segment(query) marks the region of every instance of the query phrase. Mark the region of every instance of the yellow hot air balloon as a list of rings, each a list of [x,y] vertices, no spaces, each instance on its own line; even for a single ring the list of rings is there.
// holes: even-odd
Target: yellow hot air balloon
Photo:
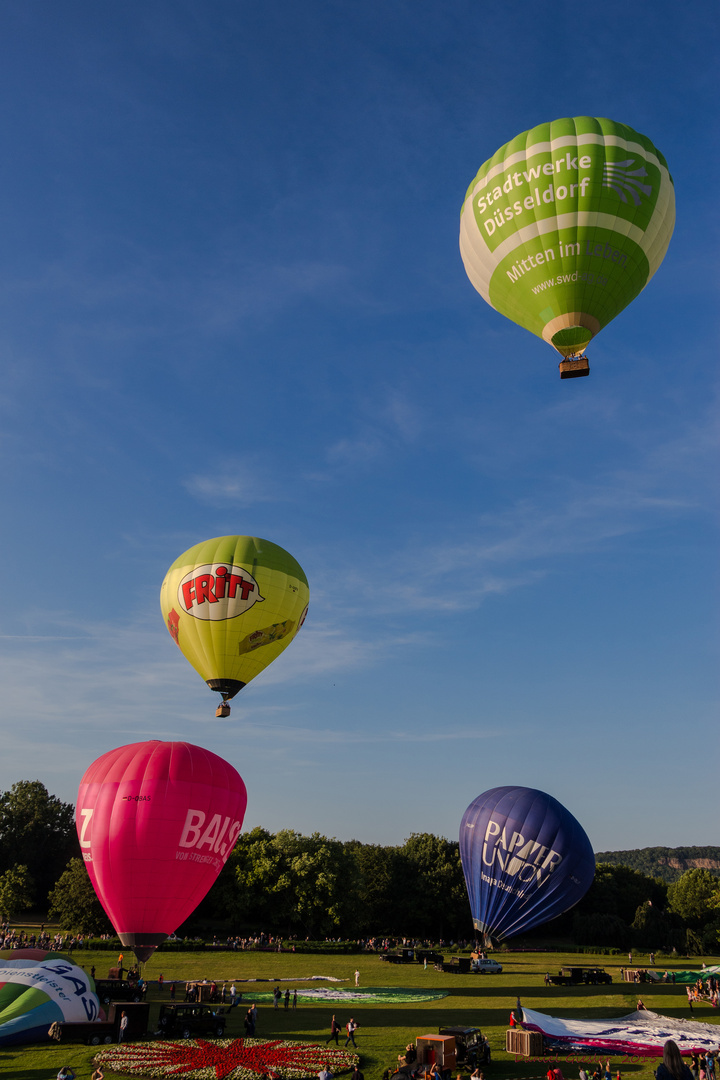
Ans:
[[[306,576],[297,561],[280,546],[259,538],[244,536],[223,536],[199,543],[177,558],[168,571],[161,587],[161,611],[169,632],[189,662],[213,690],[222,694],[223,701],[215,715],[226,716],[231,711],[227,701],[278,657],[304,624],[310,594]]]

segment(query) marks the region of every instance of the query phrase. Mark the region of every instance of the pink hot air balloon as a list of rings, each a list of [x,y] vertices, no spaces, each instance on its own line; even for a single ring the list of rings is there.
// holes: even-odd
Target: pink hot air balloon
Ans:
[[[79,787],[76,822],[82,853],[92,884],[124,946],[132,948],[139,961],[147,960],[157,946],[183,922],[207,893],[232,850],[241,829],[247,802],[246,786],[237,771],[219,756],[190,743],[153,741],[127,745],[104,754],[87,769]]]

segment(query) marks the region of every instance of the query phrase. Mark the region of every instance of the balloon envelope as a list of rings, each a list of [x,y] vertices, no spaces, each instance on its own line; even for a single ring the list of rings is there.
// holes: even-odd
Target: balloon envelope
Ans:
[[[477,797],[466,810],[460,826],[460,852],[475,928],[488,936],[509,937],[546,922],[567,910],[580,900],[591,884],[595,874],[595,858],[589,839],[578,821],[553,797],[535,789],[508,786],[495,788]]]
[[[542,124],[514,138],[483,164],[469,188],[461,211],[460,248],[465,268],[474,287],[492,307],[552,345],[563,357],[581,352],[591,339],[636,297],[657,270],[667,250],[675,222],[674,187],[664,158],[648,139],[627,126],[603,118],[575,117]]]
[[[151,741],[124,746],[104,754],[88,768],[79,787],[76,822],[83,858],[96,893],[124,945],[133,949],[139,960],[143,960],[190,915],[210,888],[228,858],[242,826],[247,800],[245,785],[237,771],[219,756],[190,743]]]
[[[161,586],[161,610],[170,634],[187,659],[212,689],[230,698],[281,654],[296,635],[305,620],[309,598],[308,582],[302,569],[288,551],[268,541],[248,536],[225,536],[202,542],[189,549],[172,564]]]
[[[0,950],[0,1046],[46,1040],[49,1027],[54,1022],[85,1022],[100,1019],[100,1008],[92,980],[85,971],[64,955],[43,950]]]

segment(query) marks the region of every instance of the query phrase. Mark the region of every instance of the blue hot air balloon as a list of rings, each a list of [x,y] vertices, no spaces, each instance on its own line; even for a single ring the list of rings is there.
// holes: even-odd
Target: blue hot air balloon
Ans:
[[[538,790],[522,787],[505,786],[492,789],[477,797],[463,815],[460,831],[460,853],[475,927],[486,939],[511,937],[550,920],[574,906],[588,890],[595,874],[595,858],[589,838],[577,820],[553,797]]]

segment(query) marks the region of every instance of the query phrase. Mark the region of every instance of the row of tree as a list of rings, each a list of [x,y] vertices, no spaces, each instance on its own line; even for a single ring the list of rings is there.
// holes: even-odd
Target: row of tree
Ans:
[[[400,847],[337,841],[316,833],[308,838],[288,829],[272,834],[258,827],[241,836],[215,884],[183,931],[212,930],[235,935],[268,930],[278,934],[316,939],[328,937],[408,936],[431,940],[472,938],[473,930],[457,843],[431,834],[414,834]],[[599,864],[593,885],[580,903],[570,912],[530,935],[571,939],[577,944],[622,948],[675,946],[680,951],[716,951],[720,945],[720,880],[705,869],[692,869],[671,885],[627,867]],[[49,896],[51,918],[67,929],[87,934],[112,930],[93,890],[79,853],[72,806],[61,803],[38,782],[23,781],[0,797],[0,912],[7,916],[32,907],[45,911]]]
[[[709,869],[712,874],[720,879],[720,847],[707,845],[670,848],[657,846],[631,850],[622,850],[596,853],[596,863],[606,863],[631,867],[647,875],[672,883],[679,879],[686,870],[696,868]]]

